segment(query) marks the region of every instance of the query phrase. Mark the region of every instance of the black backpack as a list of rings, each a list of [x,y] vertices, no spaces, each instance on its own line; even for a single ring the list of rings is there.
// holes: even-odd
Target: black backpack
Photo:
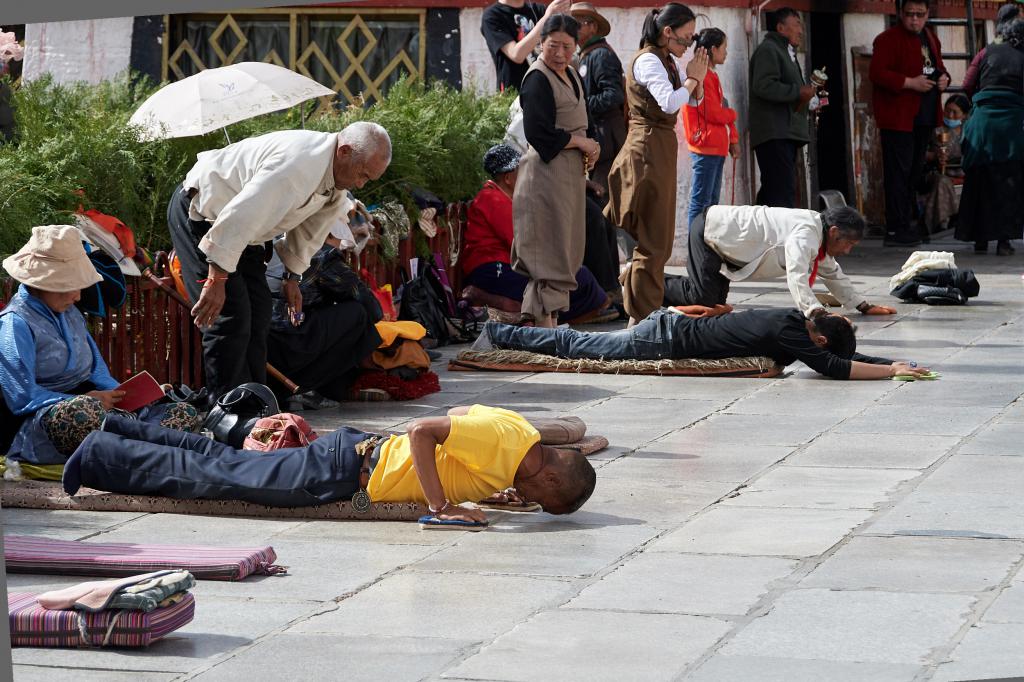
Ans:
[[[425,258],[420,260],[419,273],[411,280],[405,282],[402,287],[399,314],[399,319],[418,322],[426,329],[428,337],[435,340],[439,346],[448,344],[451,339],[451,331],[446,310],[448,306],[446,295],[435,265]]]

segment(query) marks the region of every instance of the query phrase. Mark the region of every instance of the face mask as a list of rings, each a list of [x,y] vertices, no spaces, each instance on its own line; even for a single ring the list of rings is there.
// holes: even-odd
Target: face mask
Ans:
[[[948,118],[944,118],[943,120],[946,127],[953,129],[960,127],[962,123],[962,120],[953,120]]]

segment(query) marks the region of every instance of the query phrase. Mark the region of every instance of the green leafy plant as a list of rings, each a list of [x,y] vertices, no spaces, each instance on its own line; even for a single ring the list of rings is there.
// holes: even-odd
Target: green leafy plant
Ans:
[[[10,253],[23,246],[33,225],[69,223],[79,203],[118,217],[134,229],[138,243],[154,251],[170,247],[165,217],[167,201],[200,152],[226,145],[223,131],[195,137],[143,142],[127,122],[133,112],[157,87],[144,79],[126,75],[98,85],[62,85],[47,77],[16,87],[13,98],[18,134],[17,142],[0,146],[0,254]],[[426,188],[448,202],[470,199],[485,179],[480,161],[487,148],[504,137],[511,95],[481,96],[440,83],[426,84],[402,80],[374,106],[333,111],[305,121],[307,130],[336,131],[356,120],[373,120],[387,128],[393,140],[393,161],[385,175],[356,193],[369,206],[394,197],[416,216],[411,187]],[[303,124],[300,106],[281,113],[262,116],[229,126],[227,132],[232,141],[277,130],[298,128]]]

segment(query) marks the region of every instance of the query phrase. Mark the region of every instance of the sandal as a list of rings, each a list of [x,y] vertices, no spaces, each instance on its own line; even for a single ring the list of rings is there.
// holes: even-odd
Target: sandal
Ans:
[[[477,505],[482,508],[505,511],[526,512],[536,512],[542,510],[541,506],[538,503],[525,501],[512,487],[503,491],[496,492],[492,496],[478,502]]]

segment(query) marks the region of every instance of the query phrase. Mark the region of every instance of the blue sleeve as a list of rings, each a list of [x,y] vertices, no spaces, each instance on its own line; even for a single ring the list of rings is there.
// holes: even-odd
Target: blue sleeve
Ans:
[[[90,336],[87,337],[92,354],[93,361],[92,370],[89,380],[98,390],[111,390],[117,387],[120,383],[112,377],[106,364],[93,338]]]
[[[8,314],[0,318],[0,385],[2,389],[3,397],[12,413],[19,416],[32,414],[42,408],[73,396],[44,389],[36,383],[34,371],[36,362],[35,341],[28,324],[16,314]]]

